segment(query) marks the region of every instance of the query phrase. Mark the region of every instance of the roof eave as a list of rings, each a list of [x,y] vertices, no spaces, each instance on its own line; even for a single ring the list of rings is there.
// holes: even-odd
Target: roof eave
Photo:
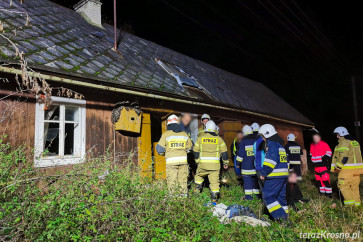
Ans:
[[[313,123],[303,123],[282,118],[276,117],[266,114],[254,112],[249,110],[245,110],[240,108],[218,103],[214,103],[202,102],[192,98],[184,96],[178,95],[170,95],[170,93],[160,92],[155,91],[154,93],[149,90],[133,90],[129,87],[125,85],[121,85],[117,83],[119,87],[116,87],[104,85],[66,78],[61,77],[54,75],[38,73],[39,72],[27,72],[30,76],[43,78],[50,81],[59,82],[80,86],[118,92],[134,95],[141,96],[163,100],[165,100],[188,104],[231,111],[257,116],[261,118],[272,119],[270,120],[280,121],[291,124],[304,127],[311,128],[315,126]],[[22,70],[12,67],[0,66],[0,72],[8,73],[13,74],[21,74]],[[103,81],[103,84],[110,84],[107,82]],[[84,79],[84,77],[80,77],[78,78]]]

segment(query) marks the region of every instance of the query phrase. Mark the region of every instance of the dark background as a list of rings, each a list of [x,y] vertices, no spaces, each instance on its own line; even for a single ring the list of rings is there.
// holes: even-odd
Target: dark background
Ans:
[[[331,132],[336,126],[343,125],[355,136],[351,77],[355,75],[358,100],[359,118],[362,118],[363,99],[361,94],[363,90],[362,66],[363,58],[363,17],[359,1],[350,1],[280,0],[133,0],[117,0],[118,26],[141,37],[221,68],[263,83],[313,121],[325,140],[333,147],[337,141]],[[103,0],[102,13],[104,23],[113,24],[113,0]],[[79,0],[52,0],[70,8]],[[309,142],[309,131],[305,131],[305,141]]]

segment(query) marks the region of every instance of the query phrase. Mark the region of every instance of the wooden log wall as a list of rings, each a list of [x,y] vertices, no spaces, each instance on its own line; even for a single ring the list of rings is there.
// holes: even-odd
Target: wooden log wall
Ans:
[[[7,135],[7,137],[3,142],[9,142],[12,146],[16,147],[24,144],[28,146],[30,151],[34,146],[35,122],[35,98],[30,98],[25,95],[11,98],[5,100],[0,102],[0,136]]]
[[[130,159],[136,163],[137,161],[137,148],[138,150],[137,141],[137,135],[133,134],[124,134],[117,131],[115,133],[111,120],[111,116],[113,105],[105,102],[87,101],[86,104],[86,150],[94,157],[108,153],[112,155],[114,150],[113,143],[115,137],[116,159],[117,161],[121,161]]]

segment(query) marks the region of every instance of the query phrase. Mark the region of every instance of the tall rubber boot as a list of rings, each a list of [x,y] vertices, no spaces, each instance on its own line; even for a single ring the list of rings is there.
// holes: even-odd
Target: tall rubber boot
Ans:
[[[217,203],[218,201],[219,196],[219,192],[211,192],[211,202],[213,203]]]

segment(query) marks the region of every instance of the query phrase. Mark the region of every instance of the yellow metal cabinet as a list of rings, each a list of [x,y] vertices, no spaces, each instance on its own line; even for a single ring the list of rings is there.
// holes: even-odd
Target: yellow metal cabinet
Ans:
[[[126,107],[125,107],[121,110],[119,119],[115,124],[115,130],[120,131],[125,131],[129,132],[140,133],[141,127],[142,114],[138,115],[134,109]]]

